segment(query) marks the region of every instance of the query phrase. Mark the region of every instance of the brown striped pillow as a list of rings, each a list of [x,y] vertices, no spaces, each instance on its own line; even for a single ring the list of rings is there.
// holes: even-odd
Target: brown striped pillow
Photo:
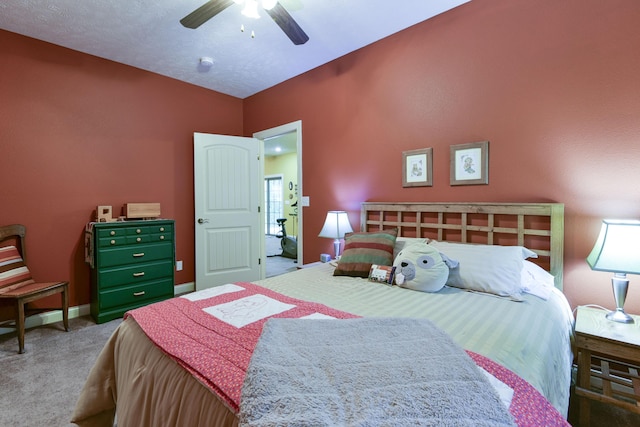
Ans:
[[[31,274],[15,246],[0,247],[0,293],[6,292],[31,283],[35,283],[31,276]]]
[[[345,245],[343,253],[334,272],[334,276],[347,276],[367,278],[369,274],[372,264],[387,266],[393,265],[393,252],[397,234],[397,229],[391,229],[372,232],[359,232],[349,233],[345,235]]]

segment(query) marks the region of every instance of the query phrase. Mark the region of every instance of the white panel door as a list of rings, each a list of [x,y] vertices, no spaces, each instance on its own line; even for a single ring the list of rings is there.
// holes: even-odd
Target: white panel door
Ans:
[[[262,195],[262,163],[260,159],[260,143],[259,139],[230,136],[194,133],[195,242],[195,289],[199,290],[219,285],[240,281],[252,281],[260,279],[262,275],[260,261],[263,242],[262,217],[260,210]]]

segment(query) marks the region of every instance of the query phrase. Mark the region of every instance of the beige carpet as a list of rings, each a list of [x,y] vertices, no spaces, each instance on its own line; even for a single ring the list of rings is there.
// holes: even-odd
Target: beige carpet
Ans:
[[[25,353],[17,354],[18,345],[15,333],[0,335],[0,426],[25,427],[43,426],[58,427],[72,426],[69,421],[80,391],[93,364],[104,344],[121,320],[115,320],[98,326],[88,317],[70,319],[70,332],[65,332],[61,322],[27,330],[25,336]]]

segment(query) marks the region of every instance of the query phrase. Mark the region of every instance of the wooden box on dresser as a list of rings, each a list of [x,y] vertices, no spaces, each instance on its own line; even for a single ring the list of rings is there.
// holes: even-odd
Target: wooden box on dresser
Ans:
[[[174,220],[142,220],[134,221],[99,223],[92,223],[92,244],[93,262],[91,278],[91,315],[97,323],[103,323],[123,316],[126,311],[152,303],[174,297],[175,236],[174,231]]]

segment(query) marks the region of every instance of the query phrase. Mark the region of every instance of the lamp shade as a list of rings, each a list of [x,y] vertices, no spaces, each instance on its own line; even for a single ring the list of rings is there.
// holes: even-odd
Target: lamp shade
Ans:
[[[319,237],[322,237],[336,239],[342,239],[346,233],[354,232],[349,222],[347,212],[343,211],[329,211],[327,214],[324,225],[319,234]]]
[[[587,262],[593,270],[623,273],[640,274],[640,221],[634,220],[603,220],[602,227],[600,233],[592,251],[587,258]]]

